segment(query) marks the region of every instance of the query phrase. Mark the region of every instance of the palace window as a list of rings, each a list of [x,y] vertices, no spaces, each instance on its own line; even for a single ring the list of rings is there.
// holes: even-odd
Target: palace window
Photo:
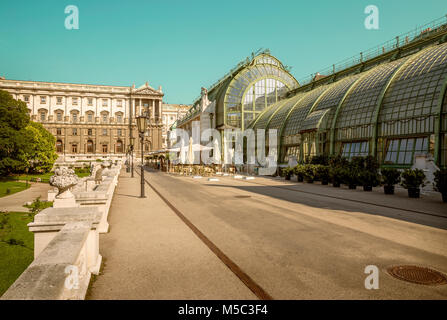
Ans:
[[[56,103],[59,105],[63,104],[62,103],[62,97],[57,97],[56,99]]]
[[[63,151],[63,145],[61,140],[57,140],[56,145],[56,152],[58,153],[62,153]]]
[[[56,130],[56,134],[59,135],[63,134],[62,133],[62,129],[61,128],[57,128]]]
[[[41,121],[45,121],[46,117],[46,113],[45,112],[41,112],[40,115]]]
[[[57,112],[56,116],[57,114],[57,121],[62,121],[62,112]]]
[[[92,130],[93,129],[88,129],[87,133],[89,136],[93,135]]]
[[[102,134],[103,136],[107,136],[107,129],[102,129]]]
[[[102,99],[102,105],[103,107],[107,107],[108,105],[108,99]]]
[[[107,123],[107,114],[103,114],[102,117],[102,121],[103,123]]]
[[[105,144],[103,144],[102,147],[102,151],[103,153],[107,153],[108,151],[108,146]]]
[[[122,107],[122,100],[117,100],[117,107]]]
[[[122,123],[122,115],[118,114],[120,115],[117,115],[117,121],[118,123]]]
[[[417,138],[393,139],[388,141],[387,146],[386,153],[384,161],[389,162],[396,164],[402,164],[407,165],[412,164],[414,158],[414,154],[424,154],[428,153],[428,137],[421,137]]]
[[[29,102],[29,95],[24,95],[24,100],[25,102]]]
[[[93,104],[93,98],[88,98],[88,106],[92,106]]]
[[[92,140],[88,140],[87,143],[87,153],[93,153],[93,142]]]
[[[40,96],[40,102],[41,104],[45,104],[46,102],[46,96]]]
[[[78,117],[77,113],[73,112],[75,113],[72,113],[72,121],[76,123],[78,121]]]
[[[78,98],[77,97],[73,97],[72,100],[72,105],[77,105],[78,103]]]
[[[72,153],[77,153],[77,144],[72,144]]]
[[[117,134],[118,136],[122,136],[122,129],[117,129]]]
[[[367,141],[364,141],[360,142],[344,143],[342,147],[342,157],[345,157],[351,159],[352,157],[359,156],[367,156],[369,151],[369,142]]]
[[[73,136],[77,136],[77,128],[73,128],[72,130],[72,134]]]
[[[87,115],[88,121],[89,122],[93,122],[93,115],[94,114],[90,113]]]
[[[118,140],[116,144],[116,152],[119,153],[123,153],[123,145],[121,140]]]

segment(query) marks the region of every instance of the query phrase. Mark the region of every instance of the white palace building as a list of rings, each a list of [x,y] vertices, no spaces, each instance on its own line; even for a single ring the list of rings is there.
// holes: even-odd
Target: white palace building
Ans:
[[[135,138],[135,147],[136,155],[141,154],[140,142],[137,131],[135,117],[144,113],[149,116],[148,128],[144,142],[144,152],[150,152],[159,150],[163,148],[162,133],[163,129],[162,114],[162,101],[164,94],[160,85],[157,91],[146,83],[138,88],[134,86],[117,86],[82,84],[59,83],[32,81],[11,80],[0,77],[0,90],[6,90],[16,99],[20,99],[26,103],[32,120],[40,123],[56,137],[56,150],[59,155],[59,161],[69,162],[74,161],[104,159],[115,160],[124,158],[130,145],[131,137]]]

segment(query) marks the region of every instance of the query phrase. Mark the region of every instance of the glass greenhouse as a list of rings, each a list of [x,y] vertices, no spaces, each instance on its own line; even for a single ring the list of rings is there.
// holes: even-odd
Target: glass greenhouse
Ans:
[[[366,61],[360,61],[355,65],[327,76],[321,76],[307,84],[291,91],[286,98],[275,103],[261,112],[259,116],[246,127],[256,129],[277,129],[280,149],[279,162],[286,163],[290,156],[296,156],[299,162],[316,155],[330,155],[339,154],[345,157],[372,155],[376,157],[382,165],[405,167],[412,166],[415,154],[431,154],[438,166],[447,167],[447,28],[445,24],[437,29],[404,44]],[[233,113],[232,105],[228,105],[226,117]],[[252,110],[256,112],[256,103],[253,103]],[[249,103],[253,101],[245,97]]]
[[[298,83],[278,59],[270,55],[270,51],[266,50],[241,62],[208,90],[208,97],[210,101],[215,101],[216,128],[239,128],[243,130],[252,121],[267,107],[277,102],[281,99],[285,97],[286,93],[298,87]],[[200,114],[199,101],[199,97],[193,104],[193,106],[185,117],[175,125],[180,127],[195,117]]]

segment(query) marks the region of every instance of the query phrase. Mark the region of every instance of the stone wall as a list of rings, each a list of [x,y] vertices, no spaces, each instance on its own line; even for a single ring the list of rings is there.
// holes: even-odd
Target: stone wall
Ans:
[[[31,264],[5,293],[0,299],[5,300],[47,300],[84,299],[89,285],[91,274],[98,274],[102,260],[99,250],[99,233],[108,233],[108,224],[107,219],[111,203],[121,167],[121,162],[117,165],[106,168],[101,172],[101,181],[92,177],[81,178],[76,185],[71,188],[72,198],[56,196],[54,190],[49,191],[49,198],[54,198],[53,207],[45,209],[35,216],[34,221],[28,224],[29,230],[34,233],[34,260]]]

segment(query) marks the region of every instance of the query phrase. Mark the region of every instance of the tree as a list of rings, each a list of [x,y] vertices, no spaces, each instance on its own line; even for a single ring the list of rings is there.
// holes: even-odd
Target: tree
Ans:
[[[25,138],[27,143],[23,151],[25,157],[23,160],[27,161],[27,166],[31,171],[38,172],[46,172],[50,170],[58,156],[55,151],[55,144],[56,140],[54,136],[43,127],[40,123],[30,122],[28,126],[25,129]]]
[[[23,172],[27,168],[34,170],[49,170],[57,157],[54,150],[55,139],[50,133],[39,124],[31,122],[28,113],[26,104],[22,101],[16,100],[6,91],[0,90],[0,175],[4,176],[16,172]]]

